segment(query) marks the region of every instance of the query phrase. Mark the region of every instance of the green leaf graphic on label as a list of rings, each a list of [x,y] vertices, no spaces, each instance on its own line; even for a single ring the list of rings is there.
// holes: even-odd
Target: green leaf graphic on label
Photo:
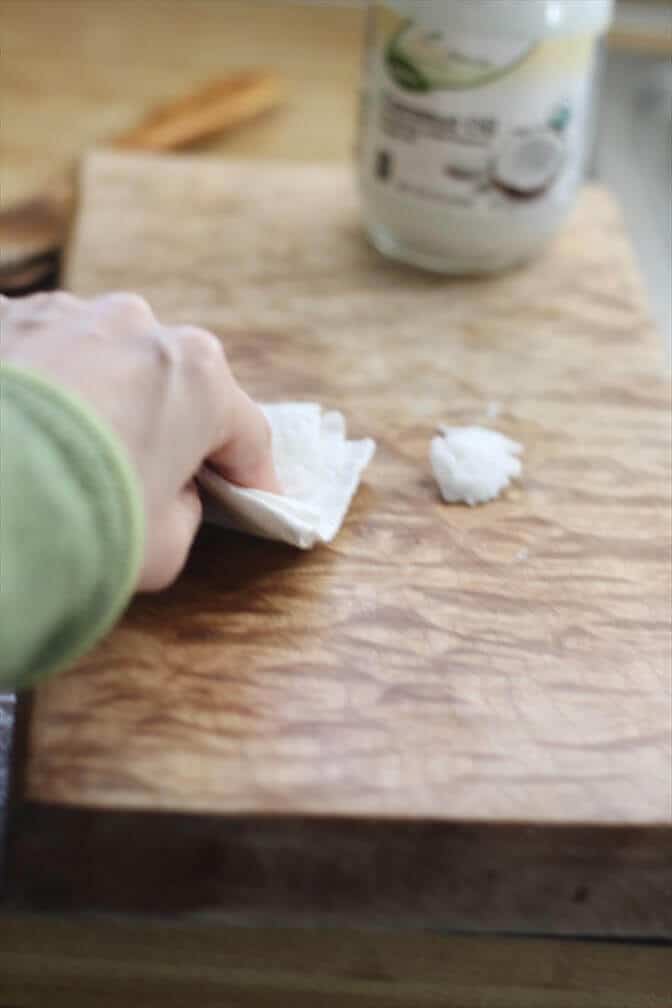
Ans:
[[[549,120],[549,127],[558,132],[564,132],[567,128],[571,120],[571,107],[566,103],[562,103],[555,108]]]
[[[422,93],[433,90],[459,90],[482,87],[511,72],[527,59],[534,47],[528,41],[508,40],[495,42],[470,39],[467,46],[451,47],[449,33],[430,32],[408,20],[390,40],[385,53],[385,60],[389,74],[401,88]]]
[[[419,92],[426,92],[430,90],[430,84],[423,76],[418,69],[390,47],[388,50],[386,59],[388,68],[394,80],[402,87],[408,90]]]

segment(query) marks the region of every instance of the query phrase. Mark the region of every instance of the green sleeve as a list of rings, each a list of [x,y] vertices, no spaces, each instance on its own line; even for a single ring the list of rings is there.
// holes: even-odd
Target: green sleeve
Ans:
[[[24,688],[72,663],[108,631],[130,599],[137,577],[143,550],[143,514],[138,481],[120,443],[81,402],[29,372],[4,365],[0,368],[0,688]]]

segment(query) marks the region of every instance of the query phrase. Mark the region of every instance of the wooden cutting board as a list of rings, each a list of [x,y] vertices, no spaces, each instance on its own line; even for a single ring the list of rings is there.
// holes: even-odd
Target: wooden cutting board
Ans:
[[[349,822],[399,831],[433,823],[432,844],[466,827],[492,858],[507,828],[549,865],[557,829],[573,830],[593,859],[618,850],[622,888],[645,848],[662,906],[662,878],[669,884],[672,807],[670,697],[670,484],[669,389],[618,211],[603,190],[586,189],[567,228],[544,256],[528,268],[487,280],[449,280],[389,264],[363,238],[350,170],[346,166],[233,163],[97,153],[85,163],[80,211],[67,264],[67,284],[82,296],[125,287],[145,295],[163,321],[207,326],[222,336],[237,377],[261,400],[310,399],[345,411],[353,435],[372,435],[380,446],[338,539],[309,553],[206,528],[178,585],[163,595],[135,600],[121,625],[78,667],[41,687],[35,695],[25,763],[24,794],[31,807],[60,805],[85,811],[89,841],[96,815],[157,811],[234,819],[245,834],[245,818],[320,828],[310,842],[326,851]],[[441,504],[428,467],[428,441],[439,423],[492,425],[526,445],[524,477],[496,503],[476,509]],[[46,858],[32,828],[32,870]]]

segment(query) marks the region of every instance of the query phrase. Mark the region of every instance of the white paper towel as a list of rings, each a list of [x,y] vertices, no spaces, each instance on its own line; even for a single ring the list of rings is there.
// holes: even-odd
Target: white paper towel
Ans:
[[[340,529],[363,472],[375,453],[375,442],[370,439],[347,441],[344,416],[337,411],[323,412],[319,404],[290,402],[262,406],[272,429],[274,462],[284,495],[242,488],[230,483],[210,469],[204,468],[199,474],[199,482],[205,491],[205,517],[207,521],[244,531],[260,537],[282,541],[307,550],[319,543],[329,543]]]

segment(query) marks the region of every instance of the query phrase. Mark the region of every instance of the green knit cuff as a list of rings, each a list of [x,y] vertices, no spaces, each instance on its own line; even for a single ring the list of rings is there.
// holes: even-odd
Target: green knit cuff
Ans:
[[[120,440],[79,398],[30,371],[3,363],[0,369],[3,399],[7,396],[26,411],[39,429],[64,459],[90,511],[102,565],[98,587],[87,602],[86,613],[77,636],[49,655],[30,678],[17,684],[21,689],[52,675],[87,652],[117,621],[135,589],[144,553],[144,507],[138,477]]]

